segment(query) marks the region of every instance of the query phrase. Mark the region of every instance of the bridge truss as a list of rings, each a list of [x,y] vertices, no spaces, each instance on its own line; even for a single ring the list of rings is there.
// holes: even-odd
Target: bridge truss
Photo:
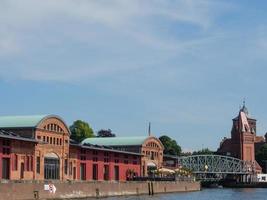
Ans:
[[[223,179],[227,176],[232,175],[232,176],[237,175],[249,175],[254,174],[255,170],[255,163],[247,161],[244,161],[233,157],[217,155],[191,155],[193,156],[178,157],[178,165],[186,168],[192,171],[192,173],[196,175],[197,179],[204,180],[202,179],[209,180],[217,180]]]

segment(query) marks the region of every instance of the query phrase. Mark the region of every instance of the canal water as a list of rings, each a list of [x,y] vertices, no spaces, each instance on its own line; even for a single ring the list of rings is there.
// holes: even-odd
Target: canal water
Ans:
[[[177,193],[163,194],[151,196],[141,195],[143,196],[116,197],[106,198],[104,199],[106,200],[259,200],[263,200],[267,199],[267,188],[265,189],[254,189],[247,188],[243,189],[203,189],[202,191],[185,193]]]

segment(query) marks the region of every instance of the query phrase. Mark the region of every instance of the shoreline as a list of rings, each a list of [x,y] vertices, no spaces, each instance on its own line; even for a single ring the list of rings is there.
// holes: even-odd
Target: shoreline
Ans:
[[[228,188],[267,188],[267,182],[253,182],[251,183],[227,183],[223,184],[223,187]]]
[[[101,198],[118,196],[151,195],[164,193],[187,192],[200,191],[201,189],[200,182],[183,181],[171,182],[167,181],[157,182],[150,182],[152,181],[144,182],[124,182],[100,181],[80,182],[68,181],[70,182],[48,181],[56,187],[55,193],[53,193],[44,189],[44,185],[48,183],[47,181],[43,181],[31,182],[30,181],[21,183],[12,181],[12,182],[9,181],[5,183],[0,183],[0,199],[17,200],[21,200],[38,199],[42,200],[49,199],[73,199],[96,198]]]
[[[201,183],[201,187],[204,188],[209,188],[207,189],[214,188],[267,188],[267,182],[260,182],[244,183],[228,182],[218,182],[214,183],[210,182],[212,183]]]

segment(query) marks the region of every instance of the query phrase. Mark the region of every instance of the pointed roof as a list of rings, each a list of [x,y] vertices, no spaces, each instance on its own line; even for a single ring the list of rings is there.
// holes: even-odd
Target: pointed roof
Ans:
[[[248,122],[246,113],[242,111],[240,111],[239,116],[240,123],[241,127],[241,131],[244,132],[249,132],[251,131],[250,126]]]
[[[243,105],[241,109],[240,108],[240,112],[244,112],[248,118],[249,114],[249,113],[247,108],[245,104],[246,104],[244,99],[243,104]]]
[[[257,120],[255,119],[250,117],[248,110],[248,107],[247,109],[245,101],[243,101],[243,105],[241,108],[240,106],[239,115],[232,120],[238,120],[240,115],[240,112],[244,113],[247,119]]]

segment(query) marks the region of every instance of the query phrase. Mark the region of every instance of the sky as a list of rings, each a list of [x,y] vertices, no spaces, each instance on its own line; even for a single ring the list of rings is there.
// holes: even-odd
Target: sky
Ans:
[[[168,135],[177,141],[186,152],[208,147],[213,150],[217,149],[222,138],[229,137],[233,118],[237,115],[244,97],[251,117],[257,118],[257,135],[264,135],[267,130],[267,95],[266,91],[267,81],[267,1],[263,0],[149,0],[66,0],[62,1],[48,0],[0,0],[0,115],[16,115],[55,114],[61,116],[69,126],[75,120],[80,119],[89,123],[95,132],[101,129],[110,129],[118,136],[134,136],[147,134],[149,121],[152,125],[151,129],[154,136]]]

